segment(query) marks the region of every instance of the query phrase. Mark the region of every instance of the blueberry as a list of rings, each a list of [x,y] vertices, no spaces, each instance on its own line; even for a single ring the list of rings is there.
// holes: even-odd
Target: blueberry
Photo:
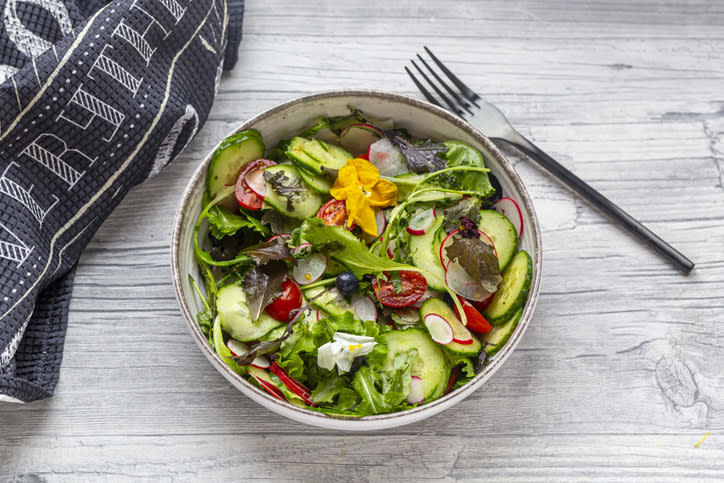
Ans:
[[[355,275],[351,272],[343,272],[338,275],[335,281],[335,284],[340,293],[344,296],[350,296],[354,294],[359,287],[359,281]]]

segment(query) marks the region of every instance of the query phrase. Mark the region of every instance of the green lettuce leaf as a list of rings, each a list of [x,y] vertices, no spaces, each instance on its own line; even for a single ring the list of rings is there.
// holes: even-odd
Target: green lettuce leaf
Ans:
[[[244,213],[240,214],[236,214],[223,206],[217,205],[211,208],[208,213],[209,231],[212,236],[217,239],[236,234],[240,229],[250,229],[255,231],[265,237],[270,235],[270,229],[263,224],[257,219]]]
[[[320,218],[307,218],[300,228],[299,237],[312,244],[315,250],[325,253],[343,264],[359,278],[367,274],[379,274],[388,270],[414,269],[415,268],[395,262],[386,256],[382,257],[369,251],[364,242],[344,228],[335,226],[326,226]]]
[[[483,168],[485,167],[484,160],[481,152],[472,146],[462,141],[448,141],[443,143],[447,147],[447,151],[443,155],[447,162],[447,167],[469,166]],[[490,182],[487,173],[473,172],[468,172],[454,176],[458,183],[456,189],[478,192],[481,197],[486,198],[491,196],[495,193],[495,189]]]

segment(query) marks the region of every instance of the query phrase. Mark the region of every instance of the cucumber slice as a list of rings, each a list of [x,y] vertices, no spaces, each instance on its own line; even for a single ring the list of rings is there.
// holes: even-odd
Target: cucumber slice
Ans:
[[[497,326],[487,333],[484,340],[485,344],[484,350],[489,357],[499,351],[506,343],[515,329],[522,315],[522,307],[517,310],[513,316],[502,325]]]
[[[433,400],[442,395],[447,385],[450,375],[451,367],[448,359],[437,344],[430,339],[429,335],[419,328],[409,328],[404,330],[391,331],[384,334],[388,348],[388,353],[384,366],[384,370],[392,370],[395,356],[411,349],[417,349],[418,353],[411,366],[411,375],[422,379],[422,394],[425,401]]]
[[[329,195],[332,187],[333,183],[326,178],[315,174],[308,171],[301,166],[297,165],[297,169],[300,176],[306,185],[316,192],[323,194]]]
[[[351,305],[344,299],[336,288],[332,288],[322,295],[315,299],[311,303],[313,307],[317,308],[330,315],[341,316],[348,312],[355,313]],[[305,294],[310,298],[316,296],[319,292],[313,292]],[[326,290],[323,287],[322,290]]]
[[[501,325],[506,323],[520,307],[524,305],[529,291],[532,277],[532,261],[530,255],[523,250],[515,254],[512,260],[504,272],[501,284],[490,303],[484,312],[486,319],[493,325]]]
[[[410,253],[414,265],[424,269],[432,273],[436,277],[426,277],[427,284],[432,289],[441,291],[445,291],[445,271],[439,257],[439,249],[440,243],[438,233],[441,229],[444,218],[439,215],[434,223],[424,235],[414,236],[409,236],[409,245]]]
[[[282,214],[288,217],[302,220],[308,217],[315,216],[324,201],[320,194],[304,188],[301,177],[298,170],[293,165],[276,165],[264,169],[264,176],[267,181],[266,186],[266,196],[264,201]],[[301,191],[294,191],[287,194],[281,194],[269,183],[269,179],[281,173],[285,179],[283,179],[283,185],[287,187],[294,187],[301,188]]]
[[[206,183],[208,195],[212,198],[226,186],[234,185],[243,166],[250,162],[262,157],[265,150],[261,134],[257,131],[252,129],[235,134],[226,138],[214,152],[207,173]]]
[[[329,144],[317,139],[308,140],[300,137],[294,137],[290,143],[286,154],[295,163],[312,173],[322,176],[330,172],[336,172],[346,164],[347,160],[353,157],[350,153],[337,146]]]
[[[424,321],[427,315],[435,314],[446,320],[450,325],[453,331],[453,338],[451,342],[441,345],[451,352],[457,354],[470,357],[478,356],[483,346],[479,338],[467,329],[458,318],[452,308],[439,298],[429,298],[422,306],[419,313]]]
[[[218,317],[222,328],[234,338],[241,341],[247,341],[256,340],[285,323],[275,320],[263,311],[257,321],[252,321],[251,317],[246,301],[246,296],[241,286],[237,284],[233,284],[222,287],[218,292],[216,301],[218,313]]]
[[[230,350],[224,342],[220,318],[218,315],[214,320],[214,324],[212,330],[213,345],[216,352],[223,361],[235,372],[239,374],[244,374],[246,371],[245,366],[241,366],[232,358],[232,354]]]
[[[512,259],[516,251],[518,238],[516,230],[510,220],[504,215],[494,210],[482,210],[480,213],[480,220],[478,224],[479,229],[488,235],[496,249],[499,265],[501,271],[505,270]]]

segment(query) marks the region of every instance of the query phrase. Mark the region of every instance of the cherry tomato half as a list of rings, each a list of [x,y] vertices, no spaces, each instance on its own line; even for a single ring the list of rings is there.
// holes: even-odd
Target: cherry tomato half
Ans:
[[[397,292],[392,282],[383,278],[376,277],[372,279],[372,286],[378,300],[385,306],[396,308],[406,307],[413,304],[425,294],[427,287],[427,282],[423,275],[417,272],[406,271],[399,272],[401,287],[401,292]]]
[[[235,194],[239,205],[246,209],[253,210],[259,210],[262,206],[263,198],[254,193],[245,182],[245,176],[253,170],[275,165],[276,163],[273,161],[265,159],[259,159],[245,165],[238,176],[235,188]]]
[[[302,294],[298,285],[292,279],[286,279],[281,286],[282,291],[281,295],[269,304],[265,310],[272,318],[282,322],[289,322],[293,317],[292,310],[299,309],[302,305]]]
[[[330,226],[344,226],[347,221],[348,215],[346,209],[346,202],[343,200],[330,199],[320,207],[316,216],[324,221],[325,225]]]
[[[477,310],[475,306],[463,297],[457,296],[462,306],[467,319],[467,328],[477,333],[487,333],[491,331],[492,327],[482,314]],[[456,306],[454,306],[458,318],[461,318],[460,314]]]
[[[494,294],[495,293],[493,293],[485,299],[481,301],[470,301],[474,306],[476,308],[481,312],[485,310],[491,302],[493,298]]]

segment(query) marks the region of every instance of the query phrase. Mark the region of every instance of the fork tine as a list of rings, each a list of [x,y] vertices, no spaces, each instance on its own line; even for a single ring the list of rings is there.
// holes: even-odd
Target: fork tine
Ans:
[[[456,86],[458,87],[465,97],[478,107],[480,106],[474,101],[481,99],[482,98],[465,84],[456,76],[433,54],[427,46],[423,46],[425,50],[432,59]]]
[[[469,113],[472,114],[474,113],[470,110],[470,104],[457,94],[430,66],[423,57],[418,54],[416,55],[421,62],[434,77],[457,102],[461,106]]]
[[[428,77],[415,62],[414,60],[410,60],[413,65],[423,78],[433,89],[437,94],[449,107],[449,108],[459,116],[464,115],[463,111],[456,106]]]
[[[407,73],[417,87],[428,101],[440,107],[442,107],[435,97],[425,88],[423,84],[421,84],[418,80],[408,68],[406,65],[404,68]]]

